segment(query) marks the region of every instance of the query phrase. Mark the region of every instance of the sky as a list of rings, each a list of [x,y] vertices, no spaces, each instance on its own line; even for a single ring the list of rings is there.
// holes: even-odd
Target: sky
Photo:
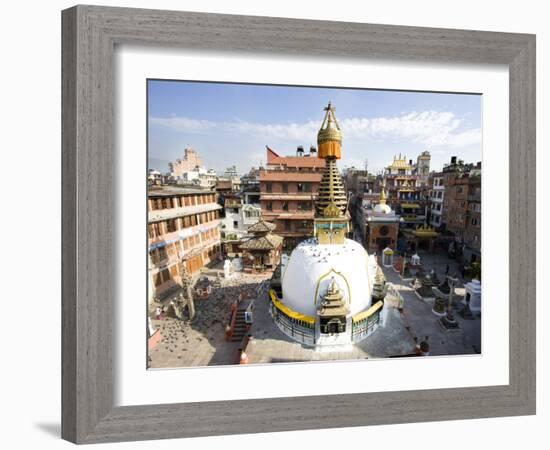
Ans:
[[[392,162],[394,155],[402,154],[415,161],[418,154],[427,149],[432,154],[431,169],[438,170],[454,156],[467,162],[481,161],[482,134],[481,129],[481,95],[356,89],[212,83],[160,80],[148,80],[148,168],[168,172],[168,162],[182,157],[186,147],[190,146],[198,152],[206,168],[222,173],[229,166],[236,165],[239,173],[243,174],[266,162],[266,145],[282,156],[295,154],[297,146],[302,145],[307,152],[311,145],[316,145],[316,137],[324,115],[323,109],[330,100],[336,109],[335,114],[343,133],[341,168],[351,167],[364,168],[366,163],[370,172],[377,173]]]

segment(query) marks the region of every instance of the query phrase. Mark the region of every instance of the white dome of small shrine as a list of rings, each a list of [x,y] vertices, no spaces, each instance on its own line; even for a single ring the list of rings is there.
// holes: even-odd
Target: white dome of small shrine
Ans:
[[[390,206],[385,203],[380,203],[375,206],[373,211],[378,214],[391,214],[392,212],[392,210]]]

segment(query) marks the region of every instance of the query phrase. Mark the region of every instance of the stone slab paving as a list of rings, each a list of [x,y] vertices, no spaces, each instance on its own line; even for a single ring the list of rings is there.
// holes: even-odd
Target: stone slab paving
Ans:
[[[393,284],[405,300],[403,311],[389,309],[386,327],[380,327],[365,340],[346,351],[319,351],[294,341],[281,332],[269,315],[268,282],[269,275],[261,277],[247,276],[222,281],[222,287],[216,290],[209,300],[196,302],[197,315],[193,323],[171,318],[153,322],[155,326],[159,327],[163,337],[160,343],[149,354],[151,368],[186,367],[237,364],[240,343],[226,342],[224,338],[224,328],[228,319],[230,303],[238,298],[240,291],[255,297],[253,314],[254,320],[251,331],[253,337],[246,351],[250,364],[285,363],[337,360],[356,360],[405,356],[415,352],[415,336],[420,343],[427,335],[430,346],[430,355],[452,355],[475,354],[481,352],[481,320],[479,316],[469,321],[463,319],[456,310],[455,317],[460,326],[458,331],[446,331],[441,327],[438,316],[432,314],[433,301],[425,302],[417,297],[408,283],[402,281],[392,268],[383,268],[387,281]],[[456,262],[441,254],[431,255],[419,252],[425,271],[434,270],[442,281],[447,268],[459,278],[458,291],[463,296],[463,283]]]
[[[168,317],[161,320],[152,320],[153,326],[160,331],[162,338],[155,348],[149,351],[148,367],[153,369],[158,368],[189,367],[235,364],[238,360],[240,342],[225,342],[225,327],[228,322],[231,303],[239,298],[239,293],[246,297],[255,297],[262,281],[268,276],[241,275],[229,280],[221,279],[222,287],[214,288],[209,300],[195,300],[196,315],[192,321]]]
[[[403,320],[409,328],[412,336],[417,336],[419,341],[423,340],[427,335],[430,346],[430,355],[452,355],[475,354],[481,352],[481,317],[477,314],[474,320],[464,320],[458,313],[459,309],[454,309],[454,316],[460,327],[457,331],[447,331],[440,325],[439,317],[432,313],[433,300],[425,301],[418,298],[410,285],[402,281],[396,272],[391,268],[382,268],[387,280],[394,284],[405,300],[403,315]],[[444,280],[447,264],[449,268],[449,272],[459,279],[458,284],[453,302],[461,305],[461,301],[464,295],[464,281],[460,276],[458,263],[442,254],[431,255],[424,253],[419,253],[425,271],[435,270],[440,280]]]

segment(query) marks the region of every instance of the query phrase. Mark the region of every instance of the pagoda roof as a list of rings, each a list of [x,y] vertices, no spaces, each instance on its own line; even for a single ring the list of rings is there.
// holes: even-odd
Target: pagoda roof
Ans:
[[[251,233],[267,233],[273,231],[276,227],[276,225],[272,223],[264,221],[265,220],[261,219],[259,221],[249,227],[248,227],[247,231]]]
[[[274,249],[278,247],[282,244],[283,237],[273,234],[268,234],[266,235],[253,237],[246,241],[241,244],[241,249],[250,250],[269,250]]]

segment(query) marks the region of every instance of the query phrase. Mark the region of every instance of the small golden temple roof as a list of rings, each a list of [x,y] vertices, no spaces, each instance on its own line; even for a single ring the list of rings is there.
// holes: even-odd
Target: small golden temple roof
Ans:
[[[408,163],[405,155],[402,157],[400,153],[399,156],[394,156],[393,162],[388,166],[388,169],[394,169],[398,170],[400,169],[411,170],[412,168]]]
[[[340,288],[336,282],[334,278],[331,281],[329,286],[321,302],[321,306],[318,312],[319,316],[345,316],[350,312],[348,307],[344,299]]]
[[[425,224],[420,226],[414,231],[415,236],[420,237],[436,237],[440,234],[434,230],[434,228]]]

